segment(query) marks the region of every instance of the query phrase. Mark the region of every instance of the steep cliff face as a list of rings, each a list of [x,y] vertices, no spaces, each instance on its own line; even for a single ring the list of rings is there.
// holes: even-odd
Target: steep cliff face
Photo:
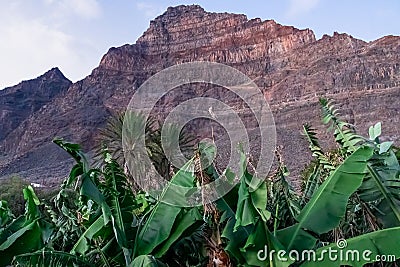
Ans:
[[[279,25],[274,20],[262,21],[258,19],[248,20],[246,16],[226,13],[208,13],[198,6],[179,6],[167,9],[166,13],[151,21],[149,29],[137,40],[136,44],[124,46],[118,49],[112,48],[102,59],[99,67],[122,71],[135,71],[142,69],[156,71],[175,64],[193,61],[209,61],[230,64],[238,64],[278,56],[315,41],[315,36],[311,30],[299,30],[293,27]]]
[[[388,36],[368,43],[345,34],[336,34],[316,40],[312,31],[308,29],[303,30],[281,25],[271,20],[249,19],[244,15],[205,12],[200,6],[179,6],[169,8],[164,14],[151,21],[149,28],[134,44],[110,49],[102,58],[99,66],[85,79],[72,85],[66,93],[57,97],[10,130],[6,139],[1,141],[2,152],[17,158],[0,167],[0,176],[20,172],[30,179],[49,169],[49,163],[42,163],[35,172],[30,171],[32,161],[52,151],[53,168],[58,168],[57,175],[61,176],[69,170],[63,171],[59,162],[62,158],[49,142],[55,136],[64,137],[69,140],[82,143],[87,147],[93,146],[93,138],[111,111],[126,107],[135,90],[150,76],[167,67],[184,62],[199,61],[209,61],[227,64],[245,73],[255,81],[270,103],[276,120],[279,144],[284,146],[284,156],[290,168],[298,171],[308,161],[307,145],[300,135],[301,124],[307,122],[320,125],[318,96],[327,96],[340,101],[345,116],[364,133],[368,126],[379,121],[383,121],[385,136],[398,142],[400,135],[400,114],[398,104],[400,97],[400,37]],[[214,96],[228,103],[237,103],[232,95],[222,90],[207,91],[183,89],[167,97],[161,102],[169,107],[190,96]],[[0,101],[5,98],[0,95]]]

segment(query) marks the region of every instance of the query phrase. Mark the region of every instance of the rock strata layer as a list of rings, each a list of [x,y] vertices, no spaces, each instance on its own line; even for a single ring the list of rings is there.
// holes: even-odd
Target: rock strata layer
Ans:
[[[400,36],[387,36],[371,42],[365,42],[346,34],[335,33],[331,36],[326,35],[317,41],[311,29],[302,30],[281,25],[272,20],[249,19],[244,15],[205,12],[199,5],[170,7],[164,14],[151,21],[148,30],[133,44],[110,49],[103,57],[98,67],[86,78],[72,85],[56,68],[31,82],[24,82],[17,86],[0,91],[0,152],[2,156],[0,163],[0,177],[16,173],[32,180],[53,178],[57,181],[69,172],[67,157],[49,142],[56,136],[80,143],[89,148],[93,146],[95,136],[111,113],[126,107],[135,90],[150,76],[168,67],[185,62],[206,61],[223,63],[238,69],[255,81],[269,102],[274,115],[277,129],[278,144],[283,146],[284,159],[296,176],[310,158],[306,143],[301,134],[301,125],[307,122],[316,126],[324,140],[328,140],[321,127],[318,98],[324,96],[337,100],[343,112],[343,116],[355,125],[361,134],[366,134],[367,127],[379,121],[383,121],[383,131],[385,138],[398,142],[400,134]],[[160,111],[164,110],[191,96],[214,96],[228,104],[236,105],[236,98],[224,90],[187,90],[164,97]]]

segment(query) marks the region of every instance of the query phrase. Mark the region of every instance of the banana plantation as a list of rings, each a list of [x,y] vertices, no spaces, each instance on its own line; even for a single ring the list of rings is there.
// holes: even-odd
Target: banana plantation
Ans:
[[[219,199],[196,206],[181,207],[170,204],[164,198],[171,197],[171,186],[165,186],[157,198],[139,188],[126,168],[121,142],[122,116],[112,119],[102,133],[102,137],[91,161],[78,145],[57,139],[53,142],[67,152],[75,161],[69,176],[61,185],[56,195],[49,200],[39,198],[31,186],[25,187],[21,193],[26,201],[23,215],[15,216],[5,200],[0,201],[0,266],[261,266],[398,266],[400,257],[400,150],[390,141],[381,142],[381,124],[371,125],[368,138],[357,134],[353,126],[342,119],[333,103],[325,99],[320,99],[323,123],[337,145],[334,149],[321,147],[315,130],[312,125],[304,124],[303,129],[304,138],[308,141],[313,160],[302,174],[301,188],[295,188],[278,148],[275,152],[275,167],[265,179],[254,181],[250,160],[240,148],[240,176],[228,169],[222,173],[212,164],[205,168],[200,168],[209,158],[213,148],[203,144],[190,146],[191,139],[182,132],[180,138],[188,151],[193,148],[192,157],[182,168],[176,169],[170,164],[161,147],[161,132],[154,121],[146,121],[146,150],[158,172],[173,185],[191,189],[218,179],[223,174],[232,184],[232,189]]]

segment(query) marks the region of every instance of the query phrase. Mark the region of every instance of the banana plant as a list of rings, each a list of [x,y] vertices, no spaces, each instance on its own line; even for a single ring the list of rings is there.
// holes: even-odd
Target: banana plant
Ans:
[[[216,202],[218,208],[222,213],[220,221],[221,225],[224,225],[222,233],[222,237],[224,241],[224,248],[229,254],[235,265],[242,266],[281,266],[288,266],[293,262],[279,262],[275,255],[270,259],[260,257],[260,251],[264,252],[266,246],[270,249],[279,250],[285,248],[280,242],[271,232],[268,227],[267,222],[272,218],[271,211],[267,210],[268,200],[267,182],[264,180],[254,183],[253,179],[255,179],[247,170],[247,160],[244,153],[240,151],[241,155],[240,171],[241,176],[236,178],[240,181],[231,191]],[[237,176],[228,169],[225,173],[229,181],[234,181]],[[254,189],[253,184],[259,185]]]
[[[299,195],[296,191],[290,180],[290,173],[283,160],[283,158],[278,148],[275,153],[278,165],[276,170],[267,178],[268,202],[267,208],[272,214],[270,226],[273,230],[275,236],[277,231],[277,230],[295,223],[295,219],[301,209],[301,200]]]
[[[297,223],[294,225],[279,231],[277,235],[279,240],[285,245],[288,250],[301,250],[314,248],[317,240],[313,235],[320,235],[328,232],[338,226],[345,213],[347,204],[350,197],[360,186],[367,172],[367,168],[368,160],[373,156],[373,148],[367,146],[363,146],[358,149],[345,160],[322,184],[315,192],[310,200],[301,211],[299,215],[296,217]],[[310,234],[310,231],[315,234]]]
[[[202,216],[198,207],[188,208],[181,207],[177,205],[171,204],[172,199],[185,197],[185,192],[189,192],[195,185],[195,181],[196,177],[193,173],[193,160],[191,160],[174,175],[161,194],[157,203],[149,213],[144,224],[140,229],[135,242],[135,256],[151,254],[161,258],[166,253],[168,249],[185,231],[191,227],[198,227],[202,222]],[[184,189],[179,192],[182,196],[178,196],[176,189],[178,186]]]
[[[0,230],[0,266],[5,266],[9,265],[15,255],[32,252],[37,250],[43,248],[48,241],[53,231],[51,225],[44,220],[39,209],[40,202],[32,187],[30,186],[23,189],[23,194],[26,201],[25,208],[25,214],[15,219],[7,218]],[[9,216],[10,212],[5,205],[2,201],[2,217]]]
[[[73,156],[77,162],[73,169],[69,179],[67,185],[74,183],[78,185],[82,200],[84,206],[97,205],[97,208],[89,208],[95,211],[88,214],[86,220],[83,215],[83,223],[85,230],[76,242],[70,252],[71,254],[76,255],[88,256],[92,250],[96,248],[100,249],[104,259],[108,258],[111,265],[114,262],[123,263],[128,266],[131,262],[133,249],[129,247],[129,243],[134,241],[128,236],[135,236],[135,227],[131,228],[138,220],[132,211],[135,209],[135,197],[123,172],[115,160],[113,160],[107,150],[103,150],[104,156],[104,163],[102,169],[90,169],[89,165],[84,155],[80,151],[79,147],[56,139],[54,142]]]
[[[315,254],[310,253],[311,257],[300,266],[305,267],[320,266],[335,267],[339,267],[344,265],[360,267],[368,263],[372,263],[378,261],[391,263],[400,258],[400,251],[397,246],[400,242],[400,227],[394,227],[373,232],[362,235],[346,240],[344,239],[332,244],[318,248],[315,252]]]
[[[340,120],[338,112],[334,105],[326,99],[320,99],[323,113],[323,123],[330,124],[330,128],[334,130],[335,140],[342,148],[346,153],[353,153],[360,145],[367,144],[374,146],[375,150],[374,156],[369,161],[367,167],[368,174],[365,178],[358,192],[361,200],[369,203],[373,208],[374,215],[379,219],[381,224],[385,227],[400,226],[400,165],[395,153],[392,148],[392,142],[380,142],[379,137],[381,134],[381,123],[377,123],[369,128],[369,138],[364,138],[356,134],[354,128],[349,124]]]

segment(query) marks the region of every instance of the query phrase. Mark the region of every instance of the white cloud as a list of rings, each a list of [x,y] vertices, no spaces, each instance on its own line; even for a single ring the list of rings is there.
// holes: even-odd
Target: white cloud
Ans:
[[[7,28],[2,27],[0,30],[0,38],[7,41],[0,42],[0,56],[1,60],[0,67],[0,71],[2,78],[0,88],[9,85],[15,84],[23,80],[37,76],[41,74],[51,67],[59,66],[59,62],[70,62],[75,61],[71,47],[72,37],[62,32],[50,28],[37,21],[26,21],[19,19],[18,20],[8,21]]]
[[[76,14],[82,17],[87,18],[94,18],[99,17],[101,13],[101,9],[100,6],[96,0],[65,0],[64,2],[67,6],[69,8]]]
[[[42,74],[53,67],[59,67],[63,71],[67,78],[74,80],[80,79],[83,75],[88,74],[88,69],[92,69],[90,58],[97,51],[88,41],[71,35],[64,32],[62,27],[58,27],[57,23],[48,17],[42,16],[33,17],[26,15],[32,11],[24,5],[12,5],[0,4],[0,46],[0,90],[7,86],[15,85],[23,80],[34,78]],[[89,16],[89,13],[85,13],[85,17]],[[80,12],[83,12],[83,7]]]
[[[303,14],[307,13],[317,6],[319,2],[319,0],[290,0],[289,7],[286,13],[286,16],[291,18],[296,17]]]
[[[139,2],[136,4],[136,8],[140,11],[143,12],[146,17],[152,19],[161,14],[165,9],[164,7],[157,5],[145,2]]]
[[[101,7],[97,0],[43,0],[45,4],[49,6],[54,8],[54,12],[56,13],[56,16],[64,16],[70,14],[76,15],[83,18],[87,19],[91,19],[98,18],[102,12]]]

